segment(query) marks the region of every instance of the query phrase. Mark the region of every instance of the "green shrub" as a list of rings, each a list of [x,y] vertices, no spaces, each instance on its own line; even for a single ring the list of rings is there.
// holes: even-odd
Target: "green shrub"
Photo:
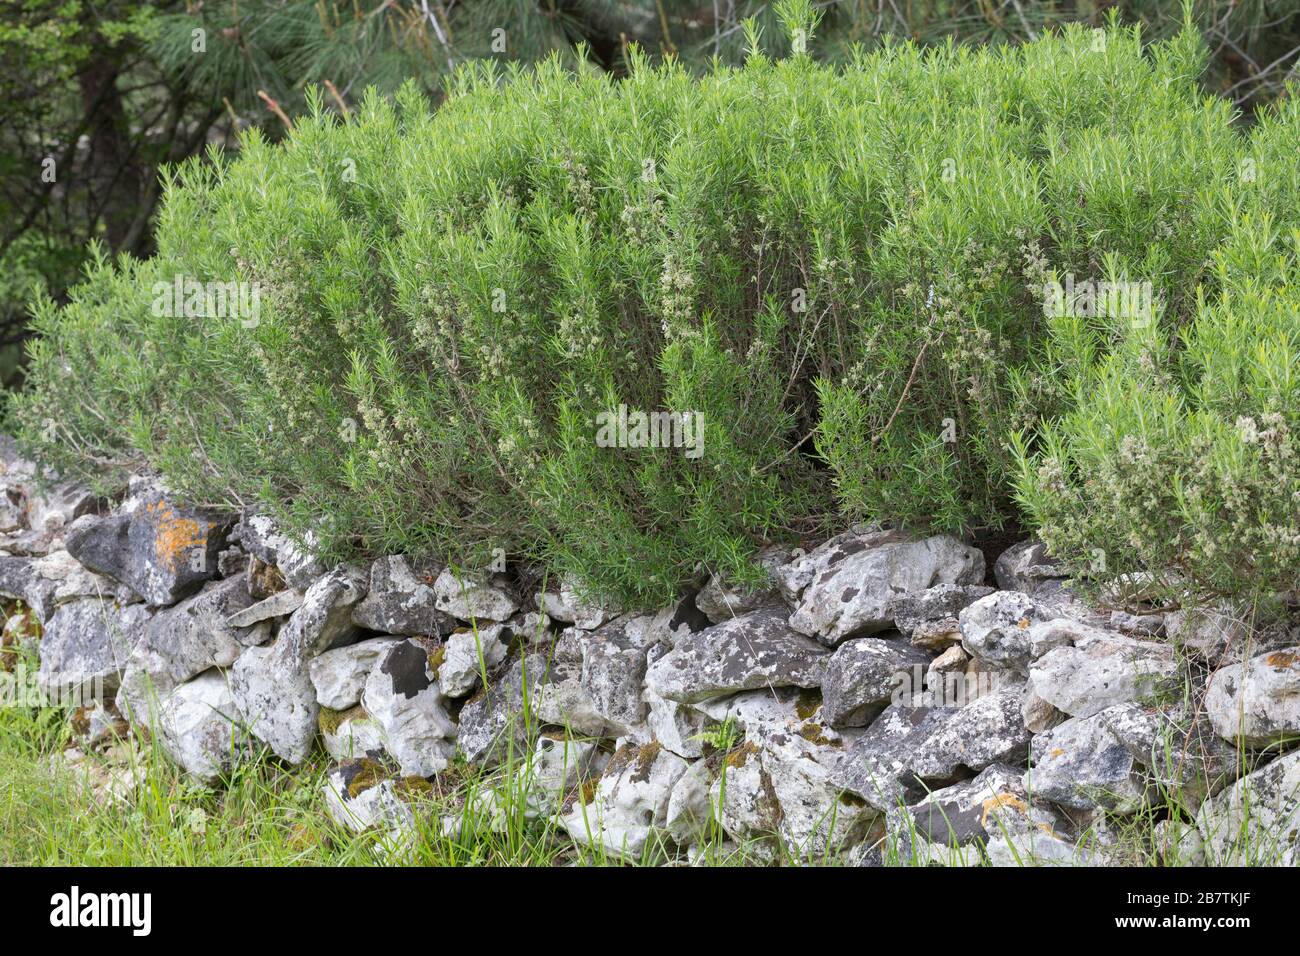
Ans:
[[[1013,50],[892,46],[833,69],[800,55],[776,62],[759,55],[696,80],[680,67],[635,61],[626,80],[552,63],[503,76],[487,67],[460,72],[436,114],[412,91],[391,102],[373,96],[347,121],[316,108],[279,147],[251,136],[237,161],[188,162],[167,179],[155,260],[97,266],[66,308],[40,307],[28,389],[10,408],[26,441],[65,469],[97,470],[147,460],[191,498],[272,508],[340,554],[425,551],[472,567],[500,548],[638,604],[664,600],[701,566],[743,578],[762,543],[804,537],[849,519],[886,519],[953,532],[996,527],[1013,515],[1011,433],[1068,411],[1076,396],[1061,374],[1091,361],[1059,353],[1059,328],[1043,316],[1043,281],[1050,276],[1140,276],[1154,281],[1169,327],[1221,278],[1208,264],[1248,206],[1265,212],[1295,204],[1295,178],[1264,181],[1269,161],[1234,129],[1231,107],[1197,92],[1204,49],[1190,31],[1145,51],[1135,31],[1074,29]],[[600,447],[597,416],[616,408],[695,413],[703,450]],[[156,314],[154,286],[177,278],[253,284],[260,292],[258,317],[184,318]],[[1266,125],[1260,141],[1296,130],[1294,111]],[[1259,163],[1260,180],[1242,183],[1242,160]]]
[[[1156,572],[1156,596],[1173,602],[1198,603],[1224,597],[1252,600],[1300,589],[1300,289],[1295,285],[1300,229],[1280,229],[1266,217],[1244,223],[1214,256],[1218,291],[1204,296],[1191,321],[1174,335],[1141,335],[1105,357],[1080,366],[1073,381],[1079,402],[1068,415],[1045,430],[1042,453],[1022,456],[1019,471],[1020,496],[1050,547],[1104,581],[1135,570]]]

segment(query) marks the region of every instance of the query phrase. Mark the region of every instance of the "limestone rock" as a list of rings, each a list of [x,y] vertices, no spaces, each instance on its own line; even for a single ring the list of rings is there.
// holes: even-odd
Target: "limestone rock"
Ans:
[[[919,629],[931,634],[937,631],[936,625],[950,623],[955,628],[958,614],[973,603],[993,593],[994,589],[980,584],[958,585],[943,584],[920,591],[903,593],[889,598],[888,613],[896,628],[906,636],[913,637]]]
[[[1010,547],[997,558],[994,565],[994,574],[999,588],[1005,591],[1018,591],[1028,595],[1059,596],[1069,572],[1067,568],[1050,557],[1044,544],[1036,539],[1027,539]]]
[[[695,606],[714,624],[751,612],[760,608],[780,606],[782,599],[776,583],[775,572],[789,560],[789,554],[785,549],[769,548],[760,553],[755,559],[768,575],[769,585],[755,590],[746,590],[733,587],[714,574],[695,597]]]
[[[309,663],[309,673],[320,707],[338,711],[347,710],[359,702],[368,679],[377,662],[401,641],[397,638],[376,638],[329,650],[311,659]]]
[[[224,547],[232,519],[211,511],[191,509],[176,504],[160,491],[151,491],[140,500],[134,510],[108,516],[86,515],[79,518],[68,529],[65,545],[67,551],[83,565],[131,588],[153,607],[172,604],[195,590],[205,581],[216,575],[218,554]]]
[[[1197,827],[1203,840],[1206,858],[1209,865],[1228,866],[1266,865],[1295,867],[1300,864],[1300,750],[1293,750],[1239,780],[1231,787],[1203,803],[1197,815]]]
[[[303,605],[305,598],[304,592],[291,588],[285,588],[232,614],[227,623],[236,628],[249,628],[259,623],[287,617]],[[250,586],[246,577],[243,581],[245,592]]]
[[[1166,627],[1169,637],[1175,645],[1184,651],[1217,663],[1229,648],[1244,646],[1248,633],[1242,611],[1225,604],[1215,606],[1183,608],[1166,614]]]
[[[382,729],[385,750],[397,761],[404,774],[426,777],[442,772],[453,756],[457,728],[445,709],[446,701],[437,683],[425,647],[413,640],[402,640],[391,647],[371,670],[362,695],[362,705]]]
[[[46,624],[39,646],[40,663],[38,685],[43,694],[76,707],[94,700],[109,700],[116,691],[131,651],[148,621],[149,611],[140,604],[120,608],[115,601],[84,597],[60,606]]]
[[[546,658],[536,652],[510,658],[497,675],[492,675],[488,687],[479,691],[465,704],[460,713],[457,746],[470,762],[490,767],[510,758],[517,759],[532,749],[527,732],[529,727],[525,707],[538,688],[546,685],[550,671]]]
[[[440,573],[433,585],[437,609],[448,615],[461,621],[482,620],[505,622],[518,610],[518,602],[502,587],[485,575],[466,572],[459,573],[446,569]]]
[[[604,718],[598,713],[594,702],[581,682],[582,660],[582,632],[575,628],[568,628],[557,641],[553,653],[540,676],[535,675],[530,701],[534,716],[539,722],[563,727],[576,734],[596,737],[607,736]]]
[[[536,597],[537,607],[554,620],[577,627],[581,630],[593,630],[621,615],[624,611],[613,602],[592,600],[583,596],[572,582],[567,579],[561,582],[557,591],[539,592]]]
[[[251,603],[246,583],[241,577],[208,583],[203,590],[173,607],[161,610],[150,620],[132,651],[122,679],[122,695],[127,713],[147,714],[151,703],[163,697],[179,684],[211,668],[228,668],[238,659],[246,643],[257,643],[269,637],[269,628],[264,625],[258,628],[262,636],[250,639],[247,628],[231,627],[229,617]]]
[[[1104,712],[1096,715],[1072,718],[1033,739],[1033,766],[1026,779],[1028,785],[1036,794],[1063,806],[1083,810],[1100,808],[1121,814],[1135,813],[1147,798],[1148,781],[1131,753],[1108,728]]]
[[[924,781],[949,781],[955,779],[963,769],[974,773],[996,763],[1016,765],[1023,763],[1028,753],[1031,736],[1021,716],[1024,683],[1008,683],[949,713],[932,734],[919,744],[908,762],[909,769]]]
[[[1076,639],[1075,644],[1056,647],[1034,661],[1029,668],[1030,684],[1033,693],[1062,712],[1074,717],[1088,717],[1114,705],[1146,699],[1167,690],[1176,689],[1179,667],[1174,649],[1168,644],[1135,640],[1107,632],[1093,631]]]
[[[247,739],[239,709],[223,672],[213,669],[175,688],[162,702],[156,719],[162,745],[173,761],[202,783],[211,784],[230,772],[247,754]]]
[[[1194,812],[1207,795],[1215,795],[1237,778],[1240,759],[1236,749],[1215,736],[1204,713],[1189,714],[1181,704],[1156,707],[1131,703],[1106,709],[1098,715],[1112,734],[1143,769],[1147,778],[1159,787],[1164,798]]]
[[[329,755],[339,761],[365,757],[378,760],[385,755],[383,731],[378,722],[369,716],[361,706],[357,705],[345,711],[336,711],[322,708],[318,718],[318,723],[324,748]]]
[[[414,812],[408,802],[399,795],[401,782],[384,778],[382,769],[373,761],[363,758],[345,761],[327,774],[323,787],[327,811],[335,823],[357,834],[376,826],[388,830],[409,831],[415,828]]]
[[[281,629],[279,641],[287,639],[301,650],[302,654],[308,658],[352,642],[359,632],[352,620],[352,610],[365,594],[365,576],[357,569],[346,565],[338,567],[316,581],[305,591],[302,605],[292,613]]]
[[[974,602],[959,613],[962,646],[971,657],[993,667],[1012,669],[1025,672],[1036,650],[1031,646],[1031,628],[1035,624],[1059,618],[1059,608],[1042,603],[1021,592],[998,591]]]
[[[298,644],[283,631],[271,645],[247,648],[229,671],[231,689],[239,712],[243,715],[252,734],[269,745],[278,756],[294,765],[302,763],[310,755],[316,734],[319,708],[308,668],[309,658]]]
[[[994,842],[1006,841],[1022,859],[1033,855],[1043,841],[1058,840],[1066,843],[1064,818],[1031,796],[1022,783],[1020,769],[995,763],[973,779],[933,792],[911,806],[892,808],[887,815],[887,826],[902,861],[916,865],[977,865],[989,861]]]
[[[445,636],[457,628],[454,619],[438,609],[438,596],[433,586],[439,572],[435,567],[399,555],[382,557],[374,562],[369,571],[369,589],[367,595],[353,610],[353,621],[357,626],[387,634]]]
[[[1259,655],[1245,662],[1227,666],[1215,672],[1209,682],[1205,700],[1205,709],[1216,732],[1228,741],[1242,740],[1247,747],[1262,748],[1283,739],[1300,736],[1300,645]]]
[[[819,687],[828,652],[814,641],[791,630],[781,609],[762,609],[680,638],[675,647],[647,669],[646,684],[662,697],[684,703],[693,703],[742,690],[784,686]]]
[[[865,726],[890,703],[893,696],[908,679],[914,668],[919,668],[922,676],[930,662],[929,655],[903,642],[871,638],[860,638],[845,642],[829,657],[822,680],[823,712],[832,727]]]
[[[597,783],[589,801],[576,800],[560,820],[563,827],[577,843],[587,846],[602,846],[606,852],[634,860],[641,854],[655,829],[666,827],[669,801],[675,785],[687,768],[686,761],[655,744],[640,746],[629,744],[617,751]]]
[[[508,650],[506,642],[513,636],[512,628],[502,624],[483,624],[473,628],[460,628],[448,637],[444,646],[444,657],[437,674],[441,690],[447,697],[458,698],[469,694],[480,681],[482,674],[494,670],[505,658]]]
[[[877,810],[887,811],[901,804],[912,803],[924,796],[926,789],[909,766],[918,748],[946,722],[953,709],[949,707],[933,707],[906,702],[891,705],[859,736],[849,744],[831,779],[834,784],[860,797]]]
[[[979,551],[943,534],[915,542],[891,531],[836,544],[824,558],[817,551],[801,560],[821,569],[800,594],[800,602],[790,620],[791,628],[833,647],[850,636],[867,634],[886,629],[893,624],[890,607],[900,594],[922,591],[942,584],[957,585],[978,583],[984,576],[984,559]]]
[[[314,541],[310,533],[300,542],[284,530],[276,520],[266,515],[251,515],[240,522],[235,533],[244,550],[264,564],[277,568],[289,586],[304,591],[330,569],[313,551]]]

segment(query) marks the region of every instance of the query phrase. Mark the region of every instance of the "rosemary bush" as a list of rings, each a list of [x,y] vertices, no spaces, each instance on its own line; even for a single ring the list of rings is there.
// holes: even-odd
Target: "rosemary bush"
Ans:
[[[168,175],[154,259],[96,263],[67,306],[38,305],[28,387],[9,409],[29,446],[66,471],[101,474],[145,462],[195,500],[268,507],[339,555],[408,551],[482,567],[496,550],[576,576],[588,589],[641,605],[664,600],[702,567],[745,579],[756,548],[862,518],[958,532],[995,528],[1017,515],[1012,480],[1046,422],[1046,448],[1059,453],[1093,370],[1128,353],[1123,337],[1084,321],[1044,317],[1045,282],[1067,276],[1152,281],[1159,320],[1151,334],[1175,333],[1208,296],[1230,295],[1245,209],[1281,221],[1295,209],[1294,106],[1263,122],[1253,139],[1234,128],[1232,108],[1197,89],[1206,51],[1192,30],[1144,49],[1139,33],[1114,26],[1103,32],[1074,27],[1018,48],[888,46],[832,68],[799,53],[777,61],[756,52],[739,68],[720,66],[703,78],[634,56],[626,79],[550,61],[533,70],[462,69],[436,112],[412,89],[391,100],[373,95],[348,119],[315,107],[278,146],[250,134],[238,157],[189,161]],[[597,441],[603,412],[691,412],[698,447],[604,447]],[[176,278],[256,288],[256,316],[168,305]],[[784,6],[788,31],[814,32],[805,4]],[[1052,521],[1047,494],[1025,496],[1030,513]]]

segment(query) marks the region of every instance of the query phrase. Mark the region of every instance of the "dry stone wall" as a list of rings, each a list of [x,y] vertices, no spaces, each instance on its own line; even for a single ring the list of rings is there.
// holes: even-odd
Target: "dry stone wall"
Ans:
[[[320,807],[353,831],[380,827],[396,854],[416,832],[420,792],[456,761],[524,776],[529,813],[552,818],[573,841],[636,857],[651,839],[690,851],[717,832],[775,858],[818,859],[831,852],[854,862],[1123,863],[1117,832],[1134,814],[1149,814],[1183,859],[1296,864],[1300,826],[1300,751],[1287,747],[1300,733],[1300,647],[1285,631],[1250,633],[1234,625],[1229,609],[1161,614],[1136,602],[1104,610],[1081,601],[1035,541],[1015,545],[987,569],[981,551],[950,537],[854,528],[808,551],[766,550],[769,587],[743,594],[714,579],[658,613],[630,613],[588,601],[567,584],[535,594],[510,575],[468,572],[391,554],[364,566],[329,567],[265,516],[223,514],[188,507],[154,481],[140,477],[117,503],[46,478],[4,442],[0,505],[0,594],[14,603],[3,636],[9,669],[23,647],[38,652],[38,691],[71,704],[81,754],[111,746],[134,731],[148,731],[184,771],[208,785],[261,752],[296,765],[325,750],[332,762]],[[136,769],[105,784],[107,799],[128,799]]]

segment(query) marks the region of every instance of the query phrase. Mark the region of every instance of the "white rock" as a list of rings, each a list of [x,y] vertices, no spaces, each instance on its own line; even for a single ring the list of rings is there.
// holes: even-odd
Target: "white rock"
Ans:
[[[507,647],[501,638],[506,625],[483,625],[472,628],[461,628],[446,639],[444,657],[437,674],[441,690],[447,697],[458,698],[469,694],[479,682],[483,673],[489,673],[506,657]]]
[[[899,594],[926,590],[940,584],[976,584],[984,578],[984,561],[981,552],[943,534],[914,542],[895,532],[885,532],[834,545],[824,557],[821,549],[801,560],[823,569],[811,579],[800,595],[800,602],[789,622],[792,629],[834,647],[848,637],[883,630],[893,625],[891,603]]]
[[[362,697],[363,706],[382,728],[385,749],[399,764],[403,774],[427,777],[442,771],[452,759],[457,728],[445,710],[445,699],[429,666],[428,655],[423,646],[411,639],[399,642],[384,655],[370,673]]]
[[[1203,839],[1207,862],[1213,866],[1242,866],[1253,865],[1300,866],[1300,751],[1292,751],[1239,780],[1231,787],[1202,804],[1197,816],[1197,826]]]
[[[340,761],[364,757],[378,759],[385,754],[383,732],[379,724],[358,706],[346,712],[336,725],[331,726],[322,720],[321,732],[324,748],[333,758]]]
[[[1096,632],[1080,638],[1074,646],[1058,646],[1031,663],[1029,670],[1030,689],[1037,697],[1072,717],[1088,717],[1114,705],[1145,699],[1164,691],[1176,689],[1179,669],[1174,649],[1168,644],[1135,640],[1106,632]]]
[[[206,672],[174,689],[161,705],[157,722],[162,746],[169,756],[193,777],[206,784],[211,784],[232,770],[247,755],[247,736],[239,710],[224,673],[215,669]]]
[[[309,674],[320,705],[335,710],[346,710],[359,702],[367,680],[379,658],[401,642],[396,638],[376,638],[326,651],[309,662]]]
[[[1283,739],[1300,735],[1300,645],[1259,655],[1245,662],[1224,667],[1211,676],[1206,694],[1205,707],[1216,733],[1226,740],[1233,741],[1240,739],[1249,747],[1260,748]]]
[[[675,785],[687,768],[687,761],[654,744],[641,747],[629,744],[616,752],[597,784],[590,804],[577,799],[559,821],[574,841],[586,846],[601,846],[607,852],[631,859],[639,858],[655,830],[666,827],[669,801]]]
[[[415,818],[411,806],[396,793],[394,781],[387,779],[372,782],[366,777],[377,772],[375,765],[368,761],[358,760],[345,763],[329,772],[323,784],[323,790],[329,815],[338,824],[355,833],[378,827],[403,831],[414,830]]]
[[[496,584],[485,575],[466,572],[457,573],[448,568],[440,574],[434,583],[438,609],[454,618],[467,622],[476,619],[505,622],[518,610],[518,602],[503,588]]]

